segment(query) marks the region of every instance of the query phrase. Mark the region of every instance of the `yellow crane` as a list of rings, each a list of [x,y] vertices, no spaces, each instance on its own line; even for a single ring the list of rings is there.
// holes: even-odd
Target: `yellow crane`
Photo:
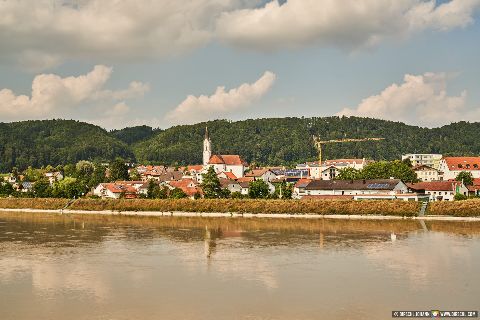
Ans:
[[[368,138],[350,139],[346,138],[344,139],[330,140],[326,140],[322,141],[319,137],[315,136],[313,136],[313,138],[314,144],[318,151],[319,155],[319,164],[321,167],[322,163],[322,145],[327,144],[340,143],[355,142],[376,141],[384,140],[386,138]]]

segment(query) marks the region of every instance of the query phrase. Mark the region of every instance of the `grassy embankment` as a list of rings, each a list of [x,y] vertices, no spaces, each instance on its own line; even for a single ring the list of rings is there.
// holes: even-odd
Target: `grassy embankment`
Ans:
[[[174,211],[193,212],[254,213],[252,214],[262,213],[319,214],[374,215],[409,216],[415,216],[419,209],[419,203],[415,202],[393,201],[329,201],[313,200],[309,201],[289,200],[220,199],[204,199],[192,201],[188,199],[170,200],[150,200],[144,199],[122,200],[78,199],[70,205],[67,209],[98,211],[106,210],[123,211],[149,211],[170,212]],[[65,199],[23,199],[9,198],[0,200],[0,208],[62,209],[69,201]]]
[[[447,216],[470,217],[480,217],[480,199],[469,199],[467,200],[449,202],[451,201],[433,202],[428,205],[427,215],[443,215]]]

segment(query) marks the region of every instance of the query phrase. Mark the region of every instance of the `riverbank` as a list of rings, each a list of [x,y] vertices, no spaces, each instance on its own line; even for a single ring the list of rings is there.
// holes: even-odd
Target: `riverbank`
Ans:
[[[274,217],[330,215],[366,216],[405,217],[415,217],[421,205],[417,202],[393,201],[339,201],[311,200],[307,201],[293,200],[264,200],[242,199],[201,199],[197,200],[181,199],[174,200],[170,199],[135,199],[129,200],[121,199],[117,200],[97,199],[80,199],[70,202],[66,199],[46,199],[36,198],[32,199],[16,198],[2,198],[0,202],[0,208],[22,210],[30,209],[41,210],[62,210],[66,213],[115,212],[133,212],[139,215],[170,215],[174,213],[178,215],[195,216],[199,214],[208,214],[212,216],[231,216],[235,215],[246,216],[250,215]]]
[[[311,200],[307,201],[291,200],[263,200],[241,199],[204,199],[198,200],[180,199],[176,200],[166,199],[136,199],[132,200],[82,199],[71,201],[67,199],[44,198],[0,198],[0,211],[48,213],[80,214],[153,216],[198,217],[234,217],[283,218],[310,218],[367,219],[401,219],[408,218],[424,220],[432,220],[463,221],[480,220],[480,200],[472,200],[449,202],[440,202],[430,203],[425,216],[417,217],[421,203],[416,202],[394,201],[341,201]]]

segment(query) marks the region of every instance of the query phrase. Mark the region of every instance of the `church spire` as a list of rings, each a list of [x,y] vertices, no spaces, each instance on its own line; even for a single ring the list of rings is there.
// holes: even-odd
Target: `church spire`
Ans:
[[[206,166],[207,166],[211,157],[212,153],[211,141],[209,135],[208,131],[208,127],[206,127],[205,131],[205,135],[203,143],[203,165]]]

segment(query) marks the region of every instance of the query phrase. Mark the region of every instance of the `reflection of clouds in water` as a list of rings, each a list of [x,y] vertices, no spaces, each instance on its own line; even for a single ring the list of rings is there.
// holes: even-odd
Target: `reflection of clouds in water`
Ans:
[[[94,265],[90,265],[77,260],[72,261],[62,260],[52,263],[47,260],[43,261],[39,261],[20,258],[7,257],[0,260],[0,281],[4,282],[13,281],[19,277],[31,276],[32,287],[43,295],[56,294],[70,290],[75,291],[81,291],[92,296],[97,300],[103,300],[109,297],[109,289],[107,284],[102,280],[104,276],[100,272]]]
[[[455,239],[448,235],[441,233],[426,233],[417,235],[411,234],[407,239],[383,243],[379,243],[375,246],[366,246],[364,251],[368,259],[382,267],[386,267],[398,275],[405,274],[411,282],[411,286],[416,289],[427,286],[430,282],[441,281],[446,276],[452,277],[450,270],[455,270],[456,266],[463,269],[471,267],[471,253],[469,249],[461,239]],[[418,237],[426,238],[418,242]]]

